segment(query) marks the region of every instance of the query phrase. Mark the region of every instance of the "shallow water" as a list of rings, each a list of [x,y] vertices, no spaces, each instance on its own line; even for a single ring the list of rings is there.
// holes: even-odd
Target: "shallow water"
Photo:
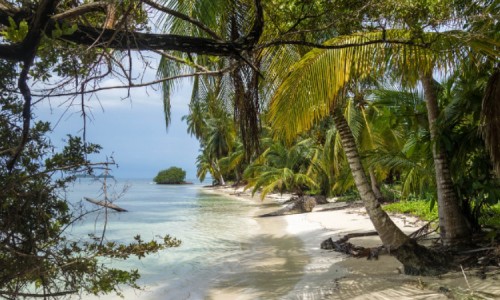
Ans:
[[[105,216],[103,212],[91,214],[72,228],[70,235],[76,239],[91,233],[100,236],[104,218],[108,220],[106,227],[106,239],[123,242],[131,241],[133,236],[140,233],[144,240],[168,234],[183,241],[180,247],[168,249],[140,260],[132,259],[126,262],[120,261],[111,261],[113,267],[138,269],[142,276],[138,284],[145,286],[147,293],[136,294],[129,291],[125,293],[127,299],[217,299],[222,297],[218,291],[223,290],[226,295],[230,291],[242,299],[274,299],[287,298],[304,275],[304,270],[310,261],[301,239],[292,235],[282,235],[262,234],[259,223],[253,218],[258,204],[252,201],[229,198],[204,192],[200,185],[180,185],[176,186],[156,185],[146,180],[120,181],[115,189],[119,191],[123,184],[129,184],[128,192],[114,203],[130,211],[125,213],[112,212]],[[84,196],[99,199],[103,198],[99,183],[88,180],[81,180],[74,185],[67,194],[71,202],[78,203]],[[278,219],[267,225],[286,227]],[[86,208],[93,208],[91,203],[82,203]],[[107,187],[111,195],[113,188]]]

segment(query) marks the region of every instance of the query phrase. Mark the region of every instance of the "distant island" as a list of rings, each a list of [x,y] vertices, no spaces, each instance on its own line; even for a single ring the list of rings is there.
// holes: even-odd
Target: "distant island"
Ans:
[[[186,172],[182,169],[178,167],[170,167],[170,168],[160,171],[157,175],[153,180],[156,184],[193,184],[190,182],[186,182],[185,180]]]

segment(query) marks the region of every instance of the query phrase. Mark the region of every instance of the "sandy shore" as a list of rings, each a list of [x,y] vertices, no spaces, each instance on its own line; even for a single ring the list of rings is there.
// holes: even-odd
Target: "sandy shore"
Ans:
[[[376,261],[368,261],[364,259],[349,258],[334,252],[320,249],[321,242],[330,237],[337,239],[348,233],[375,230],[363,208],[350,208],[332,211],[321,211],[329,204],[318,206],[310,213],[267,218],[256,218],[259,234],[280,237],[290,235],[300,238],[309,258],[304,266],[301,279],[295,284],[295,288],[282,298],[287,299],[447,299],[500,299],[500,273],[499,268],[488,269],[486,279],[481,279],[472,271],[451,273],[439,277],[422,277],[408,276],[400,274],[401,264],[394,258],[388,255],[383,255]],[[253,213],[256,216],[276,210],[278,204],[289,199],[290,195],[269,195],[262,203],[258,196],[252,197],[249,192],[245,192],[241,189],[227,188],[206,188],[207,192],[218,193],[241,199],[254,201],[260,204]],[[239,295],[229,287],[217,287],[209,292],[209,299],[263,299],[257,294]],[[424,224],[415,218],[407,216],[392,216],[393,220],[404,232],[411,233]],[[363,246],[382,245],[380,240],[377,236],[352,239],[352,243]],[[282,264],[282,262],[274,260],[254,262],[264,265]]]

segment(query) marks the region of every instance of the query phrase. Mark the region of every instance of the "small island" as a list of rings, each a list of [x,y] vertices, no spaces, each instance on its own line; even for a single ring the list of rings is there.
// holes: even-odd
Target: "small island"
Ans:
[[[182,184],[192,184],[191,182],[187,182],[185,181],[186,173],[184,170],[178,167],[170,167],[170,168],[160,171],[157,175],[153,180],[156,184],[173,184],[177,185]]]

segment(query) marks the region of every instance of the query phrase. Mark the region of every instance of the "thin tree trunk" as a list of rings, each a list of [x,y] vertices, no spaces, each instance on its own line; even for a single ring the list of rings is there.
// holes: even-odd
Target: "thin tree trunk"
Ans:
[[[216,160],[215,163],[214,168],[219,176],[218,175],[219,183],[220,185],[224,186],[226,185],[225,181],[223,177],[223,175],[219,166],[218,160]]]
[[[385,200],[383,195],[380,190],[373,168],[369,168],[369,173],[371,185],[373,191],[376,198],[379,203],[383,203]]]
[[[438,134],[436,123],[439,113],[437,92],[431,75],[422,75],[421,77],[428,114],[429,127],[432,144],[432,150],[436,176],[437,198],[439,219],[440,233],[444,246],[451,246],[468,242],[471,236],[471,232],[470,227],[460,208],[458,198],[454,189],[446,154],[443,148],[437,140]]]
[[[364,203],[367,212],[384,245],[389,249],[394,249],[398,248],[410,240],[393,222],[387,214],[381,207],[373,191],[364,171],[354,137],[345,118],[337,108],[334,113],[334,122],[340,136],[341,142],[349,164],[356,186]]]

